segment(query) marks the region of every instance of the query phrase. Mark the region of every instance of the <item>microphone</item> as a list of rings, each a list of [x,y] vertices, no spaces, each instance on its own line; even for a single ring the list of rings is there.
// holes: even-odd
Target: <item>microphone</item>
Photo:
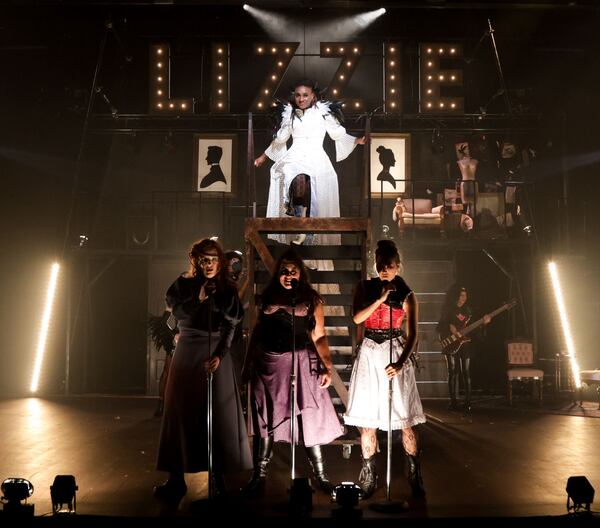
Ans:
[[[293,278],[290,282],[292,293],[294,293],[295,294],[298,288],[299,284],[299,283],[298,279]]]
[[[386,290],[390,289],[390,292],[385,303],[386,304],[395,306],[399,304],[398,293],[397,295],[395,284],[394,286],[393,281],[386,280],[382,280],[382,294]]]

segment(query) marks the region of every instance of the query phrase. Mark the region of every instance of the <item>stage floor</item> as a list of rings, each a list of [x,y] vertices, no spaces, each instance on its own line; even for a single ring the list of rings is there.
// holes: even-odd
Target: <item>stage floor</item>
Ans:
[[[408,499],[411,508],[400,516],[410,518],[563,516],[566,512],[566,483],[569,476],[584,474],[596,489],[600,484],[600,457],[598,451],[600,420],[592,411],[589,416],[561,414],[534,408],[525,402],[512,409],[489,400],[477,402],[469,414],[446,410],[446,401],[424,401],[429,423],[419,427],[422,450],[422,469],[427,495],[426,500],[414,501],[409,496],[404,459],[400,443],[394,443],[392,495],[393,499]],[[49,488],[57,474],[74,474],[78,485],[77,513],[92,516],[154,517],[165,515],[190,517],[190,501],[206,496],[206,474],[187,475],[189,492],[176,510],[170,511],[152,497],[152,487],[166,477],[154,470],[160,419],[152,417],[157,400],[145,398],[87,396],[66,398],[29,398],[0,400],[0,426],[3,444],[0,456],[0,479],[23,476],[33,483],[35,490],[30,502],[34,503],[36,518],[52,511]],[[273,518],[286,516],[289,482],[289,446],[276,445],[265,494],[254,500],[242,500],[235,492],[223,512]],[[341,444],[325,447],[328,474],[333,483],[357,480],[360,467],[360,447],[352,446],[350,459],[343,459]],[[380,486],[374,497],[359,506],[364,520],[390,517],[370,510],[369,502],[385,499],[385,455],[383,451],[378,456]],[[315,491],[312,518],[331,518],[335,506],[321,491]],[[297,449],[297,476],[310,476],[304,449]],[[233,490],[237,489],[250,477],[247,473],[234,476],[228,483]],[[583,403],[590,409],[597,409],[597,403]]]

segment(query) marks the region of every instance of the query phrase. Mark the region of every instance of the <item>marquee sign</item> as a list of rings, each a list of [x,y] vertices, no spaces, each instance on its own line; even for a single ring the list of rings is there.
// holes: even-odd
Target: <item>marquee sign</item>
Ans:
[[[435,114],[453,113],[458,114],[464,112],[462,46],[457,44],[428,42],[419,45],[419,112]],[[194,114],[193,97],[173,98],[170,93],[171,75],[170,71],[171,57],[169,44],[164,43],[150,45],[149,90],[150,113],[165,115]],[[352,77],[358,64],[364,56],[364,48],[361,43],[345,42],[320,42],[320,58],[339,58],[340,62],[329,84],[331,98],[343,101],[347,111],[362,111],[365,105],[360,98],[344,98],[345,90],[352,81]],[[267,111],[301,42],[271,42],[254,44],[254,54],[258,56],[269,56],[272,60],[267,74],[261,83],[249,110],[259,113]],[[230,111],[230,74],[231,62],[229,44],[225,42],[212,42],[211,47],[211,66],[210,111],[216,113],[226,113]],[[402,112],[402,91],[401,44],[394,42],[385,42],[382,46],[382,67],[383,87],[381,105],[387,113]]]

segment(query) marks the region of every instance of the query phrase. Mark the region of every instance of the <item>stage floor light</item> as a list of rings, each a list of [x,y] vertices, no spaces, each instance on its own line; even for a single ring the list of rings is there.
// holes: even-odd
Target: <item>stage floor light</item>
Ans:
[[[72,514],[76,513],[76,492],[78,489],[74,475],[57,475],[55,478],[53,483],[50,487],[50,491],[53,509],[53,514]]]
[[[357,519],[362,517],[362,510],[357,508],[359,501],[363,494],[362,490],[358,485],[353,482],[342,482],[335,487],[332,494],[332,498],[341,508],[332,510],[332,516],[335,517],[349,519]]]
[[[0,488],[3,495],[2,500],[6,501],[3,505],[3,512],[7,515],[23,517],[33,517],[34,513],[34,505],[21,502],[25,501],[33,494],[34,488],[31,482],[24,478],[13,477],[3,480]]]
[[[567,511],[579,511],[583,508],[589,512],[590,510],[590,506],[593,502],[595,491],[591,484],[585,476],[572,476],[568,478],[566,489],[568,497],[567,498]]]

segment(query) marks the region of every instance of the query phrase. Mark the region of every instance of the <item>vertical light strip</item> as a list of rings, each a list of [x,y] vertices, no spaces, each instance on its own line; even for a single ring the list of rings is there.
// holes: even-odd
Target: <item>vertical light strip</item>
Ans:
[[[40,374],[47,341],[48,332],[52,314],[58,276],[60,268],[59,263],[53,263],[51,269],[50,278],[47,290],[46,297],[38,342],[37,346],[36,355],[31,384],[30,388],[31,392],[36,392],[38,388]]]
[[[576,357],[575,348],[571,332],[563,294],[557,267],[554,262],[548,262],[548,268],[552,282],[555,298],[559,313],[564,337],[568,353],[572,373],[575,385],[578,390],[581,387],[580,372]]]

